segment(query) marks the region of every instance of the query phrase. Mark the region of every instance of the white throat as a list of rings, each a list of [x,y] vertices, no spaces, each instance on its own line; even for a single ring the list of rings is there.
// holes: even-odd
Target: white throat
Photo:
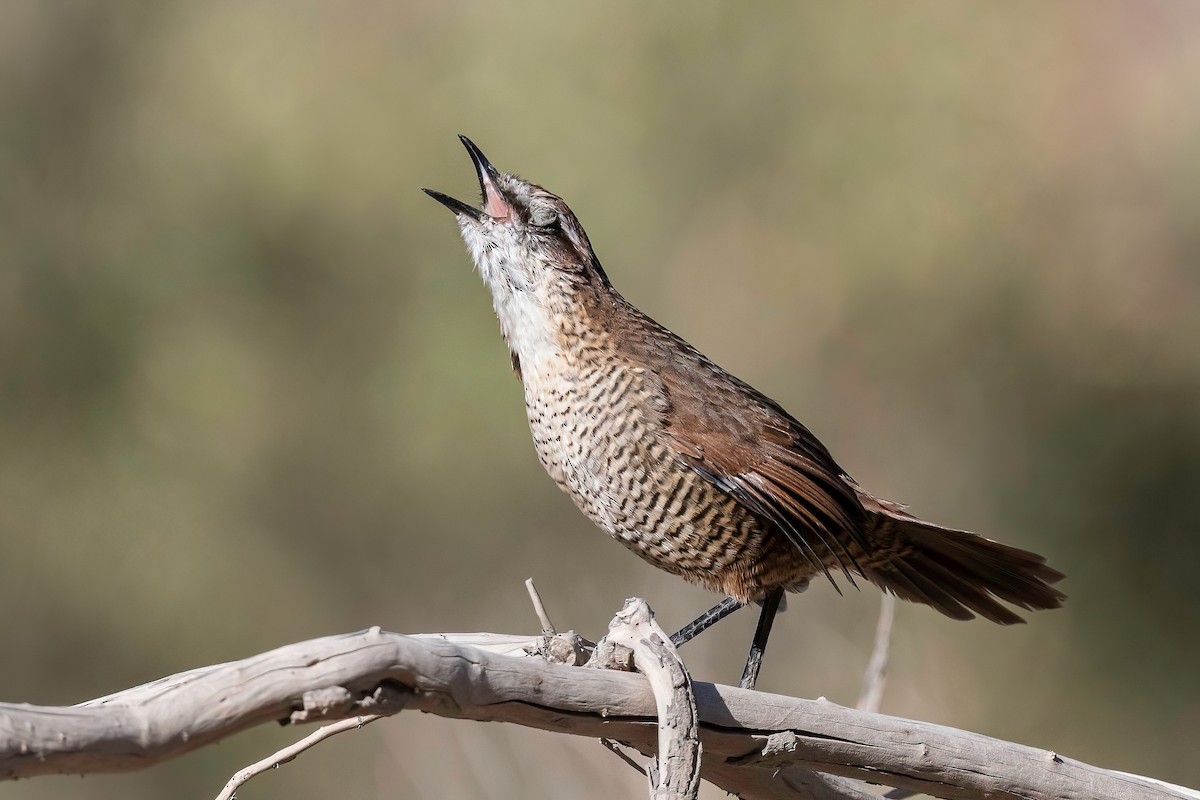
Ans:
[[[461,223],[460,227],[471,257],[492,294],[493,306],[509,349],[520,359],[522,375],[540,373],[564,356],[564,340],[561,322],[564,303],[568,290],[549,267],[535,263],[513,237],[508,235],[488,236],[469,223]]]

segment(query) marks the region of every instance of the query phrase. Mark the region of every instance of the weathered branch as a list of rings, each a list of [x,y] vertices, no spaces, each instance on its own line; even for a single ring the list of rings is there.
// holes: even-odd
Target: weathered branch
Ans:
[[[240,661],[197,669],[72,707],[0,704],[0,778],[30,777],[43,774],[132,771],[174,757],[262,723],[288,719],[331,719],[394,711],[398,705],[457,718],[511,722],[552,731],[620,740],[652,754],[657,738],[655,701],[642,675],[566,666],[516,654],[539,645],[539,637],[459,636],[403,636],[374,629],[290,645]],[[818,774],[825,773],[915,790],[946,798],[1099,798],[1127,799],[1198,798],[1200,794],[1105,770],[1052,753],[949,728],[850,709],[831,704],[693,682],[704,752],[702,776],[747,799],[867,796],[848,782]],[[337,700],[305,709],[305,694],[330,689]]]
[[[694,800],[698,796],[700,777],[700,747],[696,704],[692,689],[692,682],[669,637],[659,626],[645,601],[634,598],[615,616],[609,627],[608,641],[632,649],[637,669],[646,676],[655,698],[658,724],[657,768],[651,772],[652,800]]]

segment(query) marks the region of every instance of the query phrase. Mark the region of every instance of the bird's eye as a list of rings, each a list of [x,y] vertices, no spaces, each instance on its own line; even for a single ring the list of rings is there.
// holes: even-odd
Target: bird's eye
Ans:
[[[530,221],[533,226],[549,232],[557,231],[560,227],[560,218],[558,214],[554,209],[547,207],[535,207],[531,210]]]

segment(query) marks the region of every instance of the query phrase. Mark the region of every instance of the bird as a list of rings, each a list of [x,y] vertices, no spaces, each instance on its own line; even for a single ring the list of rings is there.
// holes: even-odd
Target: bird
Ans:
[[[612,284],[578,218],[561,197],[512,173],[498,171],[469,138],[459,135],[474,165],[482,197],[478,208],[430,188],[422,190],[453,212],[471,258],[488,289],[513,368],[522,385],[529,427],[539,460],[548,474],[590,520],[650,564],[726,597],[671,638],[678,647],[741,607],[762,606],[740,686],[754,688],[775,617],[787,592],[803,591],[813,579],[870,583],[904,600],[926,605],[957,621],[981,617],[1005,626],[1025,621],[1006,604],[1030,611],[1060,607],[1066,596],[1053,585],[1063,577],[1038,554],[917,518],[904,505],[873,496],[849,475],[814,434],[776,402],[721,367],[624,298]]]

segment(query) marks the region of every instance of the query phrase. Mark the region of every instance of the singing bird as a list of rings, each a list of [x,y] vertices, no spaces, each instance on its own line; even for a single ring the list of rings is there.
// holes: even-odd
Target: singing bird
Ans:
[[[802,591],[814,577],[844,575],[851,585],[858,576],[905,600],[928,605],[957,620],[981,617],[1005,625],[1024,621],[1001,601],[1029,610],[1058,608],[1066,597],[1052,585],[1063,576],[1037,554],[918,519],[899,504],[873,496],[850,477],[815,436],[780,405],[719,366],[630,303],[613,287],[578,219],[562,199],[538,185],[496,169],[473,142],[460,136],[474,164],[483,198],[479,208],[430,189],[423,190],[453,212],[472,259],[491,293],[494,309],[523,390],[529,426],[540,462],[557,484],[594,523],[651,564],[727,597],[673,637],[678,646],[739,607],[755,602],[763,606],[741,685],[754,686],[775,614],[785,591]]]

